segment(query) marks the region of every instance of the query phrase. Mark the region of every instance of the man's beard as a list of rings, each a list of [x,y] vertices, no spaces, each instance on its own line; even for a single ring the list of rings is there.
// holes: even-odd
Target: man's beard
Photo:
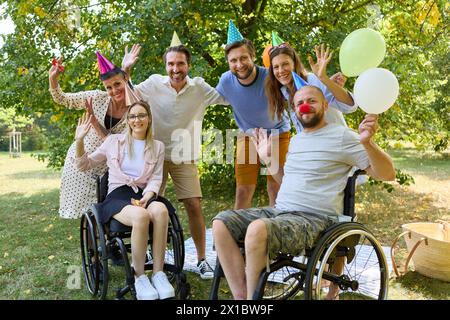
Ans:
[[[244,76],[238,76],[240,75],[236,72],[232,72],[237,78],[241,80],[245,80],[249,78],[253,72],[253,71],[255,67],[254,64],[252,68],[249,68],[249,72]]]
[[[303,127],[306,128],[312,128],[318,125],[322,119],[324,115],[323,109],[322,112],[318,113],[315,113],[314,116],[307,121],[304,121],[302,115],[300,115],[299,120]]]
[[[171,80],[181,82],[179,81],[183,81],[186,78],[187,74],[188,73],[185,73],[179,72],[175,74],[178,76],[181,76],[181,78],[179,77],[175,80],[174,77],[175,73],[173,72],[170,73],[170,78]]]

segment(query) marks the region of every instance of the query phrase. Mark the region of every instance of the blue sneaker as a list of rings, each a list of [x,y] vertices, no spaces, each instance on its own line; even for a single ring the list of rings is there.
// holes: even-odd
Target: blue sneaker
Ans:
[[[198,262],[197,267],[198,273],[202,279],[212,279],[214,276],[214,272],[212,268],[206,260],[205,258]]]

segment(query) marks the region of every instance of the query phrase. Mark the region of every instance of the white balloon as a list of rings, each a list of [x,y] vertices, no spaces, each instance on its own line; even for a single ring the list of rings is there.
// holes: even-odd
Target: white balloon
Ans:
[[[360,74],[355,83],[354,88],[354,95],[356,102],[362,110],[364,110],[366,113],[379,114],[389,109],[395,102],[399,94],[399,84],[397,79],[391,71],[383,68],[371,68]]]

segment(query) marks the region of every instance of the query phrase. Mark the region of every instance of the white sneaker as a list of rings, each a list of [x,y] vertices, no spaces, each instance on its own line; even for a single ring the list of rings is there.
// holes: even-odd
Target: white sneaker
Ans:
[[[136,296],[137,300],[154,300],[158,299],[158,293],[155,289],[150,282],[150,281],[147,276],[144,274],[138,277],[135,277],[135,282]]]
[[[214,272],[212,268],[206,260],[206,258],[205,258],[198,262],[197,266],[198,272],[201,278],[204,279],[212,279],[214,276]]]
[[[166,275],[163,271],[158,272],[152,276],[152,281],[153,285],[157,291],[160,299],[164,299],[171,298],[175,296],[175,291],[173,287],[168,280],[167,276]]]

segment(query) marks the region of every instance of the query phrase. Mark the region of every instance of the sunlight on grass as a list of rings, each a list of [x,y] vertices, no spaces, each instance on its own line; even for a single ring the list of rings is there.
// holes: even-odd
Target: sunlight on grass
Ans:
[[[17,192],[26,195],[30,195],[41,192],[44,190],[59,189],[60,183],[60,173],[47,168],[43,162],[39,162],[30,156],[30,153],[24,153],[21,158],[9,158],[8,153],[2,152],[0,155],[0,179],[2,182],[0,185],[0,195]]]
[[[7,153],[0,153],[0,201],[2,205],[0,229],[0,299],[92,299],[86,289],[82,272],[79,244],[79,220],[60,219],[58,215],[60,173],[46,168],[44,163],[39,162],[27,154],[17,159],[10,159]],[[358,214],[358,221],[367,225],[383,246],[390,246],[396,235],[401,233],[401,224],[418,221],[434,221],[438,219],[450,220],[450,168],[447,156],[424,155],[411,149],[390,151],[397,167],[414,176],[416,183],[410,186],[400,186],[394,184],[395,190],[390,194],[380,186],[363,185],[358,190],[356,197],[356,210]],[[390,280],[389,299],[450,299],[450,284],[424,277],[417,273],[411,271],[401,278]],[[202,206],[207,228],[211,228],[211,219],[220,211],[232,208],[234,203],[234,189],[217,191],[217,187],[213,188],[204,185]],[[211,284],[210,280],[202,280],[195,274],[188,271],[187,275],[191,288],[191,299],[208,299]],[[182,204],[175,200],[173,184],[169,182],[166,196],[176,208],[184,229],[185,239],[190,237],[186,212]],[[108,299],[114,299],[114,289],[124,284],[123,271],[117,267],[111,269],[112,282],[108,290]],[[255,196],[253,204],[257,206],[267,205],[268,199],[262,188]],[[79,276],[79,287],[72,288],[68,285],[70,270]],[[220,295],[226,299],[231,299],[231,294],[225,281],[221,282]],[[403,263],[407,254],[404,242],[398,252],[398,262]]]

